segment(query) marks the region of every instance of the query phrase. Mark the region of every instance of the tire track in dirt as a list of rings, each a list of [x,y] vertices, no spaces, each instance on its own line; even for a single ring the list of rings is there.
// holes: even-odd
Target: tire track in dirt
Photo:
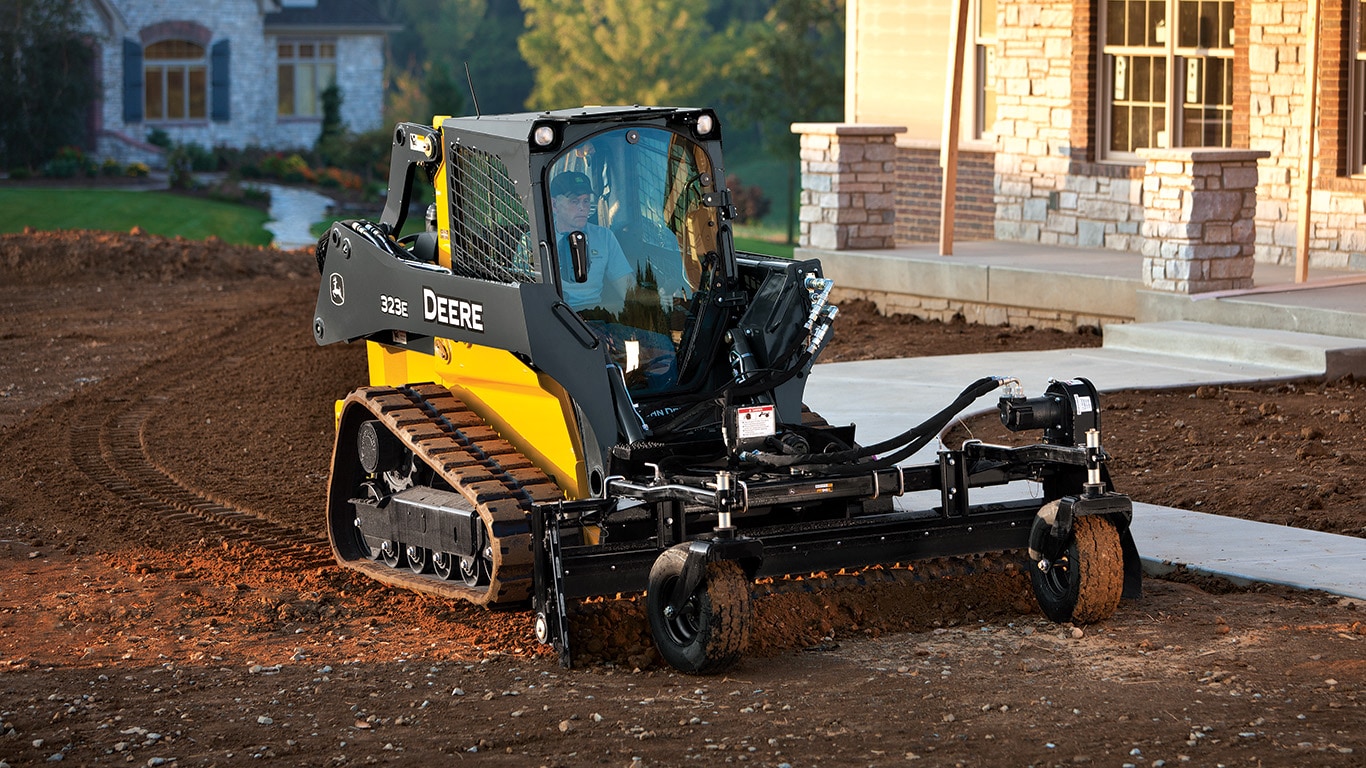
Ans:
[[[287,568],[317,568],[335,565],[324,536],[273,520],[202,490],[153,458],[148,442],[149,423],[166,405],[188,390],[196,378],[215,368],[232,368],[249,358],[251,348],[261,336],[252,326],[264,323],[279,324],[268,311],[218,329],[204,338],[192,340],[170,355],[146,364],[136,378],[144,387],[127,396],[111,398],[105,418],[100,424],[76,423],[69,428],[69,450],[72,461],[87,477],[140,511],[167,522],[184,526],[224,542],[249,544],[268,553],[273,561]]]

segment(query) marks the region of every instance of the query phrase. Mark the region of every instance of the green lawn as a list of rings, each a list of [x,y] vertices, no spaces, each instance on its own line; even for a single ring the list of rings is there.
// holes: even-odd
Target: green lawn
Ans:
[[[112,231],[129,231],[135,225],[150,233],[166,236],[180,235],[188,239],[201,240],[213,235],[232,244],[268,245],[272,235],[262,227],[269,217],[262,211],[251,207],[160,192],[108,190],[54,190],[19,186],[0,188],[0,233],[20,232],[27,225],[39,230],[82,229]]]
[[[760,236],[747,236],[746,227],[737,225],[735,232],[734,241],[737,250],[788,259],[793,257],[795,245],[782,243]]]

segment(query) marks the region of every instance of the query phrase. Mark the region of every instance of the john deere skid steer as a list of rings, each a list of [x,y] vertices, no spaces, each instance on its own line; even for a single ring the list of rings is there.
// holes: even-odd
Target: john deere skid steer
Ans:
[[[1100,439],[1097,391],[1084,379],[1057,381],[1031,399],[1014,379],[989,377],[972,383],[939,413],[892,439],[861,446],[852,427],[830,425],[803,405],[803,389],[837,314],[819,261],[790,261],[736,252],[731,227],[736,211],[724,182],[720,120],[708,109],[629,107],[438,119],[433,126],[403,123],[394,130],[388,199],[378,221],[338,221],[317,245],[321,281],[313,327],[317,343],[366,341],[370,383],[337,403],[337,433],[325,516],[337,561],[389,584],[480,604],[531,605],[536,636],[571,664],[568,602],[591,596],[642,592],[660,656],[685,673],[714,673],[731,666],[745,651],[752,579],[977,553],[1027,549],[1037,600],[1055,622],[1104,620],[1141,585],[1138,556],[1128,531],[1132,503],[1111,489]],[[1007,447],[971,442],[918,465],[911,459],[971,402],[998,389],[1000,415],[1010,429],[1041,432],[1033,446]],[[973,503],[974,490],[1031,480],[1016,500]],[[416,181],[432,188],[424,224],[405,229]]]

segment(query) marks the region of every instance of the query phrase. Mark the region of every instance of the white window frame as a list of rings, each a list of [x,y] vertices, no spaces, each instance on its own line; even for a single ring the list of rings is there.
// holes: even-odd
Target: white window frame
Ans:
[[[998,0],[972,0],[971,17],[973,21],[972,33],[971,84],[972,119],[969,123],[970,139],[986,139],[994,135],[998,86],[995,60],[997,53]],[[984,12],[989,16],[989,23],[984,25]]]
[[[1202,78],[1209,72],[1209,60],[1221,60],[1230,90],[1233,64],[1232,0],[1223,0],[1229,13],[1228,39],[1215,46],[1179,46],[1178,17],[1182,0],[1167,0],[1163,3],[1164,13],[1154,33],[1155,40],[1146,45],[1107,45],[1108,24],[1111,2],[1107,0],[1099,4],[1097,59],[1099,91],[1097,102],[1098,154],[1102,160],[1130,164],[1143,162],[1134,149],[1152,147],[1213,146],[1226,147],[1231,145],[1232,99],[1211,107],[1223,116],[1220,122],[1222,143],[1210,145],[1199,143],[1198,137],[1185,137],[1182,111],[1191,88],[1210,87]],[[1114,149],[1112,108],[1116,99],[1128,101],[1122,89],[1116,94],[1116,72],[1122,72],[1137,57],[1150,57],[1163,61],[1162,99],[1146,102],[1150,105],[1161,103],[1163,115],[1160,124],[1154,123],[1153,140],[1145,146],[1134,146],[1130,149]],[[1115,0],[1129,6],[1145,0]],[[1221,0],[1201,0],[1212,4]]]

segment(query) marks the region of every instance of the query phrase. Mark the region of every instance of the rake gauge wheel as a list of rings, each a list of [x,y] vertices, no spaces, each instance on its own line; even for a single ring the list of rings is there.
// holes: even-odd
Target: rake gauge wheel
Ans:
[[[1053,622],[1092,623],[1109,618],[1117,608],[1123,590],[1124,570],[1120,536],[1114,524],[1107,519],[1095,516],[1084,516],[1075,519],[1070,537],[1060,541],[1047,532],[1041,537],[1043,559],[1030,569],[1033,591],[1044,614]]]
[[[704,578],[676,611],[669,608],[678,590],[682,588],[682,575],[688,554],[687,545],[679,545],[664,551],[656,560],[650,572],[646,602],[652,635],[662,658],[673,667],[687,674],[715,674],[732,667],[742,655],[748,642],[748,631],[751,612],[749,582],[738,562],[724,561],[706,563]]]

